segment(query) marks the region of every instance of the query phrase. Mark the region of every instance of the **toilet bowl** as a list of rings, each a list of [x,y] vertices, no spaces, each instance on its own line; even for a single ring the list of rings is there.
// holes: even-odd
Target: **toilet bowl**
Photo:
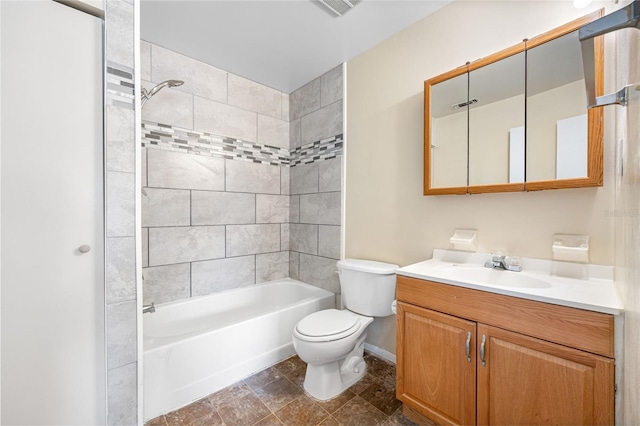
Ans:
[[[391,304],[395,295],[395,272],[397,265],[371,261],[352,259],[337,262],[345,310],[329,309],[313,313],[302,319],[293,330],[293,345],[299,357],[308,364],[303,387],[311,396],[319,400],[328,400],[338,395],[362,378],[366,371],[366,364],[363,357],[367,326],[374,321],[374,317],[391,315]]]
[[[366,328],[373,322],[373,318],[356,314],[352,312],[330,309],[311,314],[298,323],[293,332],[293,346],[300,358],[308,364],[305,377],[304,388],[310,395],[319,400],[326,400],[335,397],[363,377],[366,371],[363,355],[366,335]]]

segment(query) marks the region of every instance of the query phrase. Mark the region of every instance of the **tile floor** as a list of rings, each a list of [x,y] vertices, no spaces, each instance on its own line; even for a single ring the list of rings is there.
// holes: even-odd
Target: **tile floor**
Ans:
[[[278,425],[293,426],[314,425],[331,426],[335,425],[364,426],[382,425],[387,426],[415,425],[402,414],[401,403],[395,397],[395,365],[368,353],[365,357],[367,372],[363,378],[338,397],[324,402],[315,400],[305,393],[302,386],[307,365],[296,356],[292,357],[176,411],[169,413],[147,422],[145,426],[167,426],[182,425],[205,426],[221,425],[232,426],[263,426]]]

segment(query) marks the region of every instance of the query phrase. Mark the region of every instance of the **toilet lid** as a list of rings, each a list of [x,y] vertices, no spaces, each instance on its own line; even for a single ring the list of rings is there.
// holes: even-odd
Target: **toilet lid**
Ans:
[[[334,309],[326,309],[328,310],[319,311],[309,315],[301,320],[295,328],[302,335],[312,337],[316,337],[333,336],[338,334],[342,334],[353,329],[357,329],[358,325],[358,318],[352,314]]]

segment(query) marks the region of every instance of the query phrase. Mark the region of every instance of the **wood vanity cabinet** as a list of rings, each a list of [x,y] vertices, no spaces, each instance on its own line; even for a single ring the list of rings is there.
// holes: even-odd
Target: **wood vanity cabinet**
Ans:
[[[406,277],[398,275],[397,292],[397,398],[403,402],[406,415],[420,424],[467,425],[525,425],[553,424],[614,425],[613,316],[605,314],[501,295]]]

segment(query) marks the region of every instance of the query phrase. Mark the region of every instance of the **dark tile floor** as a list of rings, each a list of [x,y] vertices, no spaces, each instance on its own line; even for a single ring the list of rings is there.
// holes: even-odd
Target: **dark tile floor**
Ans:
[[[149,426],[193,425],[202,426],[222,425],[231,426],[261,426],[278,425],[293,426],[312,425],[332,426],[336,425],[363,426],[383,425],[388,426],[415,425],[402,414],[401,404],[395,397],[395,366],[369,353],[364,356],[367,366],[367,373],[363,378],[338,397],[324,402],[315,400],[303,391],[303,386],[306,364],[296,356],[292,357],[176,411],[161,416],[146,423]]]

